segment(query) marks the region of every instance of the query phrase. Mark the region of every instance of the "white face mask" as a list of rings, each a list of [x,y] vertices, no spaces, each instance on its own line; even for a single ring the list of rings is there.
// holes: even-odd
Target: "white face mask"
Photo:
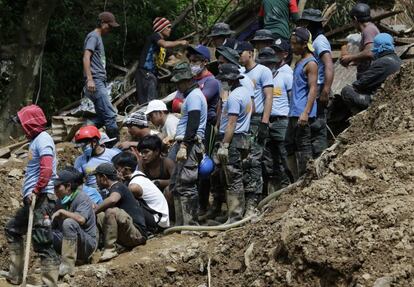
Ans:
[[[190,65],[192,74],[193,76],[197,76],[198,75],[203,71],[204,67],[201,65]]]

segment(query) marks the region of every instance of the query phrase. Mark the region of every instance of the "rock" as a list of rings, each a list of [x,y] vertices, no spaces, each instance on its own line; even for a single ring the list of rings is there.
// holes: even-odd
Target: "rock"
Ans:
[[[378,278],[374,283],[373,287],[391,287],[391,282],[392,284],[393,278],[391,277],[380,277],[382,278]]]
[[[19,178],[23,176],[23,170],[14,168],[14,169],[11,170],[8,175],[10,177]]]
[[[11,206],[15,209],[19,208],[20,206],[20,202],[14,198],[12,196],[10,199]]]
[[[371,278],[370,274],[366,273],[362,275],[362,278],[365,280],[369,280]]]
[[[368,176],[360,169],[352,169],[343,172],[343,176],[348,179],[353,181],[360,180],[364,181],[368,179]]]
[[[292,275],[291,271],[288,270],[286,273],[286,281],[287,285],[291,285],[292,283]]]
[[[358,226],[360,227],[357,227],[355,231],[357,234],[364,230],[364,227],[362,226]]]
[[[177,269],[171,266],[166,266],[165,268],[167,273],[174,273],[178,270]]]

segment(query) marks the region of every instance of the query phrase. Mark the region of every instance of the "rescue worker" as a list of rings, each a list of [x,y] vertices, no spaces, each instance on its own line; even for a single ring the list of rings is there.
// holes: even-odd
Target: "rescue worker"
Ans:
[[[74,138],[77,145],[81,147],[83,154],[77,157],[75,161],[74,167],[86,177],[85,185],[91,188],[97,189],[98,187],[96,182],[96,178],[93,172],[98,165],[105,162],[111,162],[112,158],[117,155],[120,151],[117,149],[113,149],[107,148],[100,144],[101,135],[99,131],[95,126],[89,125],[80,128],[76,133]]]
[[[182,110],[182,115],[178,124],[175,141],[177,142],[173,145],[172,149],[177,151],[176,161],[177,161],[171,180],[170,190],[173,194],[174,198],[176,225],[196,224],[197,220],[198,202],[198,192],[197,188],[198,176],[198,167],[200,162],[203,157],[204,149],[203,143],[207,119],[207,100],[194,80],[190,65],[184,62],[176,65],[173,70],[172,82],[176,83],[178,91],[183,93],[184,99]]]
[[[104,252],[100,258],[100,262],[107,261],[119,255],[115,244],[128,248],[132,248],[136,246],[145,244],[147,239],[147,233],[144,214],[142,209],[126,186],[118,180],[118,173],[114,166],[110,163],[101,163],[95,170],[98,186],[102,189],[109,189],[109,196],[100,205],[96,207],[95,212],[97,216],[98,226],[103,232],[104,236]]]
[[[97,246],[96,233],[96,220],[92,202],[86,193],[83,192],[82,186],[78,184],[78,174],[65,170],[58,172],[57,177],[54,181],[55,193],[59,200],[59,209],[52,215],[53,233],[53,243],[54,247],[61,255],[61,263],[59,269],[59,276],[64,276],[68,274],[73,274],[76,261],[84,263],[88,263]]]
[[[317,116],[315,120],[311,125],[311,137],[313,154],[313,158],[317,158],[328,146],[327,135],[327,108],[331,92],[331,88],[334,77],[334,71],[331,46],[328,39],[325,37],[322,24],[323,20],[322,11],[315,9],[305,9],[302,14],[299,24],[305,27],[311,32],[313,40],[313,46],[315,50],[314,55],[317,60],[318,66],[318,79]]]
[[[313,55],[314,49],[312,45],[312,37],[310,32],[306,28],[298,27],[293,32],[291,38],[291,45],[294,54],[300,56],[300,60],[296,65],[294,70],[292,92],[289,108],[289,121],[286,136],[286,146],[288,157],[289,168],[292,172],[295,179],[305,174],[307,163],[312,157],[311,132],[310,127],[316,116],[317,107],[316,100],[318,89],[317,85],[318,71],[317,60]]]
[[[254,37],[249,41],[253,44],[254,48],[258,51],[262,49],[262,48],[269,47],[273,44],[275,39],[274,38],[271,31],[266,29],[261,29],[256,31]]]
[[[360,78],[351,85],[344,87],[341,92],[341,97],[343,101],[352,114],[355,114],[369,107],[374,97],[374,94],[384,81],[392,74],[398,72],[401,66],[402,62],[401,60],[395,52],[393,37],[386,33],[380,33],[375,37],[372,51],[375,58],[368,70],[361,74]]]
[[[266,175],[265,180],[267,184],[267,192],[271,193],[290,184],[293,179],[287,165],[287,154],[285,146],[285,137],[288,124],[289,104],[288,96],[291,92],[293,79],[293,70],[282,59],[277,56],[275,52],[271,47],[261,49],[259,53],[258,62],[266,66],[272,70],[274,87],[273,90],[273,101],[269,127],[269,137],[266,142],[263,159],[265,167]]]
[[[368,69],[371,63],[374,58],[372,51],[373,43],[375,36],[380,33],[376,25],[371,22],[371,17],[370,8],[367,4],[363,3],[357,3],[351,8],[350,15],[354,22],[355,27],[361,32],[361,39],[359,48],[360,52],[356,54],[351,54],[343,55],[340,59],[341,64],[346,67],[352,64],[357,66],[357,79],[359,79],[362,73]]]
[[[86,36],[84,43],[83,68],[85,81],[84,94],[93,102],[96,113],[96,118],[93,119],[93,124],[99,128],[105,126],[106,132],[110,138],[117,138],[112,144],[112,147],[119,139],[119,131],[116,122],[116,117],[117,113],[108,96],[107,84],[106,61],[104,46],[102,39],[102,36],[108,34],[112,29],[120,26],[116,21],[115,16],[109,12],[103,12],[99,14],[96,28]]]
[[[237,65],[233,64],[221,64],[218,79],[227,83],[230,89],[230,93],[227,99],[222,99],[222,104],[219,134],[219,141],[217,155],[224,176],[221,177],[225,179],[228,220],[227,223],[231,223],[236,221],[242,219],[245,211],[245,194],[243,184],[243,174],[242,163],[248,154],[250,145],[248,137],[252,107],[251,95],[248,89],[240,84],[239,80],[246,76],[241,75]]]
[[[6,224],[5,231],[9,249],[10,259],[9,271],[7,279],[11,284],[18,285],[22,283],[24,256],[23,236],[27,234],[27,227],[31,202],[36,196],[36,202],[34,210],[32,238],[34,251],[40,256],[41,262],[41,276],[42,284],[49,287],[56,287],[59,273],[59,268],[60,260],[53,246],[53,239],[51,227],[51,218],[56,206],[56,198],[52,179],[56,176],[56,168],[57,164],[56,153],[56,148],[53,139],[46,131],[47,120],[41,108],[35,105],[31,105],[23,108],[17,113],[16,121],[21,125],[26,136],[30,140],[29,151],[29,159],[26,169],[22,192],[24,206],[20,208],[12,218]]]
[[[251,148],[248,158],[244,162],[248,171],[245,175],[246,202],[246,213],[251,214],[254,210],[262,194],[263,184],[262,156],[265,143],[269,136],[269,121],[272,109],[273,95],[273,77],[270,69],[262,65],[257,63],[253,57],[253,46],[247,42],[241,42],[238,47],[238,51],[240,54],[240,63],[246,69],[244,74],[252,80],[254,84],[254,97],[253,95],[254,105],[250,126]]]
[[[223,45],[230,45],[232,46],[237,42],[233,39],[229,37],[235,32],[231,30],[229,25],[225,23],[221,22],[220,23],[216,23],[212,28],[211,33],[206,37],[211,38],[212,44],[212,46],[217,48]]]

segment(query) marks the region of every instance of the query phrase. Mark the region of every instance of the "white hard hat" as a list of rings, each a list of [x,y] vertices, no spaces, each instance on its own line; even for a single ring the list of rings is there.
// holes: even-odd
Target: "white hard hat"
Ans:
[[[168,111],[166,104],[163,101],[159,100],[153,100],[151,101],[150,101],[145,112],[146,115],[150,114],[151,112],[158,111]]]

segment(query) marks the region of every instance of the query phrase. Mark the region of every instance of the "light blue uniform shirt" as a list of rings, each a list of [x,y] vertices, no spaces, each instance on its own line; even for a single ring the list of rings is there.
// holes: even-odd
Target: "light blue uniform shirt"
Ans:
[[[237,115],[238,117],[235,129],[233,134],[247,134],[249,130],[250,126],[250,122],[252,110],[252,105],[251,94],[247,88],[243,86],[240,86],[235,89],[231,91],[227,99],[222,99],[222,111],[220,123],[220,127],[219,132],[224,135],[228,124],[228,115]]]
[[[245,77],[239,80],[241,85],[248,89],[252,99],[254,96],[254,86],[253,82],[245,73],[245,68],[243,67],[242,66],[239,70],[241,74],[245,76]]]
[[[22,188],[23,198],[31,194],[38,181],[40,174],[40,160],[42,156],[53,156],[53,170],[51,179],[55,178],[56,178],[56,166],[57,168],[56,150],[54,142],[51,136],[47,132],[43,131],[36,137],[30,142],[29,149],[29,160],[26,169],[24,183]],[[54,187],[53,182],[54,181],[50,180],[48,184],[41,192],[54,194]]]
[[[264,94],[263,89],[267,87],[273,87],[273,76],[271,70],[265,66],[258,63],[254,68],[248,71],[246,70],[245,74],[252,80],[254,87],[254,92],[255,114],[262,114],[264,110],[265,95]]]
[[[331,53],[331,46],[328,39],[322,34],[321,34],[317,36],[313,42],[313,46],[315,50],[314,55],[317,61],[318,65],[318,85],[323,85],[325,80],[325,66],[320,57],[324,55],[323,54],[327,52]]]
[[[316,59],[313,57],[309,57],[297,63],[294,72],[292,91],[291,99],[290,102],[290,106],[289,117],[299,117],[304,112],[308,99],[309,91],[310,91],[308,83],[308,79],[304,72],[304,68],[309,62],[313,61],[317,63]],[[316,117],[317,107],[316,99],[309,114],[309,118]]]
[[[273,80],[274,84],[273,91],[273,102],[272,107],[271,116],[288,116],[289,112],[289,107],[288,92],[290,92],[292,88],[293,76],[293,70],[286,64],[281,67],[275,72],[275,76]]]
[[[191,111],[200,111],[200,123],[197,131],[197,135],[202,139],[204,139],[206,125],[207,119],[207,102],[205,97],[202,92],[199,88],[195,88],[195,89],[191,91],[184,101],[181,108],[181,117],[178,124],[176,132],[176,137],[182,138],[185,136],[188,119],[188,113]]]
[[[105,148],[105,151],[101,155],[97,156],[93,156],[89,158],[84,154],[80,155],[75,161],[74,167],[80,172],[86,176],[86,180],[85,185],[92,187],[97,187],[95,175],[92,174],[95,170],[97,166],[103,163],[111,163],[112,158],[116,155],[120,153],[120,149],[115,149]]]

